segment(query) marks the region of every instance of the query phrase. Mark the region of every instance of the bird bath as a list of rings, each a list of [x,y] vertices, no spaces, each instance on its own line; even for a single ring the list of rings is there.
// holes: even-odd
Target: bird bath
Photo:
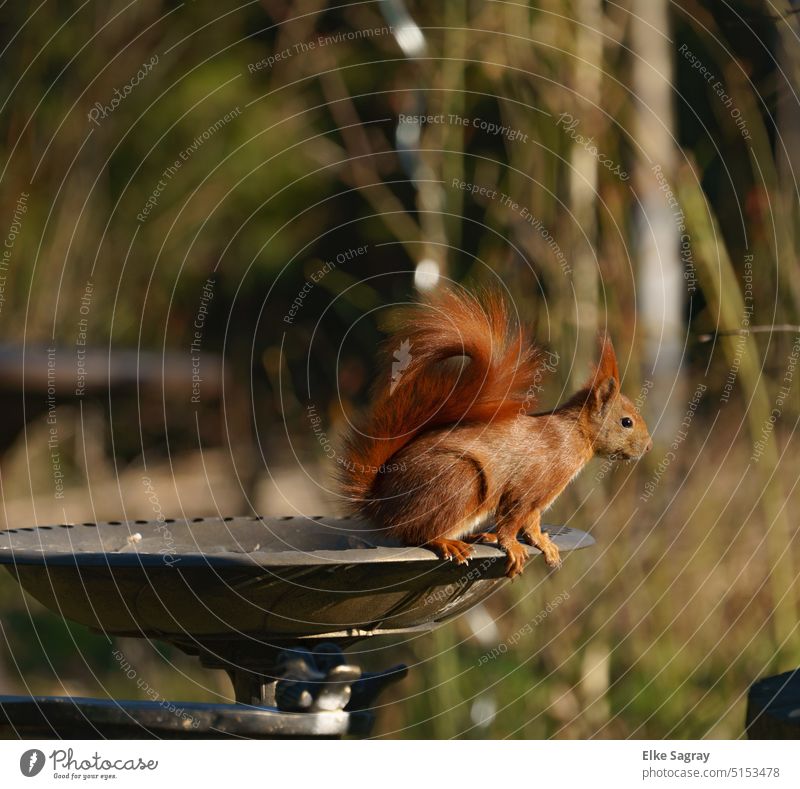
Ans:
[[[382,688],[405,675],[404,666],[369,674],[347,664],[341,648],[367,637],[428,631],[468,610],[504,582],[505,554],[491,545],[476,545],[474,557],[466,567],[443,561],[426,549],[404,547],[380,530],[354,519],[292,517],[280,518],[240,517],[71,524],[0,530],[0,561],[30,595],[61,616],[111,636],[143,637],[167,642],[200,659],[204,666],[225,669],[232,679],[237,704],[179,704],[192,715],[191,727],[155,702],[118,702],[87,699],[8,697],[0,698],[0,730],[17,735],[72,736],[86,728],[89,736],[203,736],[338,736],[369,731],[369,709]],[[583,532],[565,527],[545,527],[563,553],[593,544],[593,539]],[[545,565],[532,560],[526,570],[529,575]]]

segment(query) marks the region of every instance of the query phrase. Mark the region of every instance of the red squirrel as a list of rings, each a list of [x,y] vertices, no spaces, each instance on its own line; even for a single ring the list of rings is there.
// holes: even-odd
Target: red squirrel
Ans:
[[[527,340],[521,327],[510,317],[507,302],[495,291],[480,296],[448,289],[410,307],[384,347],[381,372],[365,419],[349,431],[339,472],[341,489],[352,510],[385,528],[405,545],[427,547],[443,558],[465,564],[473,552],[472,542],[496,543],[507,554],[506,575],[512,577],[522,572],[528,552],[517,538],[541,550],[549,567],[561,565],[558,548],[541,528],[541,515],[595,454],[614,459],[637,459],[653,447],[646,425],[631,401],[621,393],[617,359],[609,338],[601,340],[600,362],[584,387],[553,411],[531,413],[545,364],[544,354]],[[495,531],[486,531],[486,521],[494,517]]]

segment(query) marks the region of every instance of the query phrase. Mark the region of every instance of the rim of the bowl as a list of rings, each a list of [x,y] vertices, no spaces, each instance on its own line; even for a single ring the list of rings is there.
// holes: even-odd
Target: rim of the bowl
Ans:
[[[265,550],[258,548],[252,550],[217,548],[210,550],[153,551],[144,546],[140,550],[135,542],[127,541],[115,550],[99,550],[95,547],[85,548],[70,542],[69,548],[54,544],[41,536],[56,529],[71,529],[86,526],[105,530],[126,527],[129,531],[148,526],[153,527],[161,522],[138,520],[28,527],[0,531],[0,565],[34,565],[96,567],[166,567],[174,569],[205,567],[257,567],[268,568],[423,562],[442,562],[436,554],[425,548],[385,545],[314,550],[306,549]],[[225,523],[229,526],[259,520],[267,524],[284,523],[288,520],[311,521],[324,528],[337,528],[334,524],[349,520],[316,518],[205,518],[170,520],[169,522],[192,528],[208,522]],[[588,533],[567,526],[549,526],[553,541],[564,552],[581,549],[592,545],[596,542]],[[494,546],[477,543],[471,562],[503,560],[505,552]],[[527,546],[530,555],[539,555],[538,549]],[[360,530],[362,535],[369,536],[379,532]]]

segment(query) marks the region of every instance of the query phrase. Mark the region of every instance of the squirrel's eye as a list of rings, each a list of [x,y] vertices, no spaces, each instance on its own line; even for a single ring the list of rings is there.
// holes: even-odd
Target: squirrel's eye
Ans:
[[[623,417],[621,420],[621,425],[625,428],[631,428],[633,425],[633,420],[629,417]]]

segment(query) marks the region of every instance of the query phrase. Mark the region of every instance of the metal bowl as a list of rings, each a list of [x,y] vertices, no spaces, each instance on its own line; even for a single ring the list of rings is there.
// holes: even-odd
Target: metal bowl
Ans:
[[[240,663],[250,651],[263,652],[264,648],[324,640],[345,643],[370,635],[430,629],[454,617],[489,595],[504,580],[505,554],[495,547],[477,544],[471,564],[463,566],[443,561],[427,549],[406,547],[360,520],[317,517],[249,518],[245,517],[71,524],[0,531],[0,560],[28,593],[59,615],[112,635],[139,636],[168,640],[192,654],[221,654]],[[545,527],[563,553],[595,542],[584,532],[564,527]]]

